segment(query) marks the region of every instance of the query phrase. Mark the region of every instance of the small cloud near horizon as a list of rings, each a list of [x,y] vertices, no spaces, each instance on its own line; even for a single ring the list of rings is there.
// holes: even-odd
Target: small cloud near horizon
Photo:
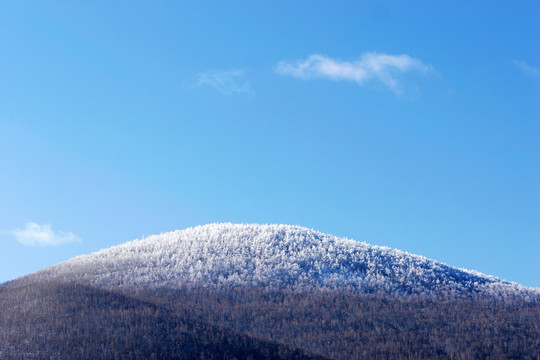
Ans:
[[[529,77],[536,79],[540,78],[540,69],[530,65],[527,62],[519,60],[513,60],[514,65],[523,73]]]
[[[249,82],[246,77],[246,70],[242,69],[236,69],[232,70],[208,71],[197,74],[197,86],[210,86],[221,93],[226,95],[244,93],[251,93],[252,91]]]
[[[25,246],[32,247],[36,247],[57,246],[72,243],[81,243],[82,241],[78,236],[70,232],[57,231],[53,231],[50,224],[46,224],[40,225],[33,222],[27,222],[24,229],[15,229],[10,232],[16,239],[20,243]]]
[[[376,81],[380,82],[397,94],[401,94],[401,85],[397,75],[409,72],[426,73],[435,71],[433,67],[422,62],[405,54],[397,55],[391,55],[372,52],[367,52],[362,55],[359,60],[353,62],[341,61],[319,54],[310,55],[307,59],[297,61],[293,63],[283,61],[279,62],[275,68],[276,72],[281,75],[287,75],[301,79],[322,78],[336,81],[340,80],[353,81],[360,85],[370,81]]]

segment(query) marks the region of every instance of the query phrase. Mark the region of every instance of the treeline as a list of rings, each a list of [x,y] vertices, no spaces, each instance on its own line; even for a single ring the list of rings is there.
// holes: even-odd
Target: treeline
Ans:
[[[139,292],[137,296],[162,305],[181,313],[189,313],[199,319],[235,329],[244,333],[289,343],[312,352],[338,359],[534,359],[540,358],[540,303],[536,301],[502,301],[485,297],[471,298],[442,296],[429,298],[413,297],[405,299],[385,295],[358,295],[342,292],[319,291],[301,292],[242,287],[240,288],[167,290]]]
[[[186,315],[182,315],[153,304],[121,295],[80,285],[47,284],[0,287],[0,359],[214,359],[324,359],[288,345],[267,341],[192,319]]]

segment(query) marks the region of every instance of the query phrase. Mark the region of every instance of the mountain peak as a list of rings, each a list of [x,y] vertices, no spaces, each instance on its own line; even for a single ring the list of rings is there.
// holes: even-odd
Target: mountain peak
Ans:
[[[462,294],[467,293],[486,293],[502,296],[524,292],[539,295],[538,291],[476,272],[457,268],[417,255],[398,250],[325,234],[308,228],[292,225],[272,225],[215,223],[150,236],[79,257],[41,271],[33,276],[81,282],[102,287],[161,287],[178,288],[184,286],[218,287],[225,286],[256,286],[298,289],[336,289],[358,293],[387,293],[401,295],[428,295],[441,292]]]

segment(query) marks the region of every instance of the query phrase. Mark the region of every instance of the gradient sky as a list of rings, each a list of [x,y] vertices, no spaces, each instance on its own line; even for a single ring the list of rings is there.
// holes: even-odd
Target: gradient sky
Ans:
[[[540,287],[540,3],[536,1],[440,1],[396,2],[340,1],[116,2],[0,1],[0,283],[76,256],[151,234],[214,222],[298,224],[336,235],[400,249],[531,286]]]

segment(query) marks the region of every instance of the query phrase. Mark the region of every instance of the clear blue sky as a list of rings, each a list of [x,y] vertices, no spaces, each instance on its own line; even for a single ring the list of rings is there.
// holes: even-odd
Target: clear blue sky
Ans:
[[[540,2],[534,1],[370,2],[366,1],[124,2],[1,1],[0,16],[0,281],[5,281],[76,256],[147,235],[213,222],[281,223],[302,225],[328,233],[409,251],[457,266],[476,270],[530,286],[540,287]]]

